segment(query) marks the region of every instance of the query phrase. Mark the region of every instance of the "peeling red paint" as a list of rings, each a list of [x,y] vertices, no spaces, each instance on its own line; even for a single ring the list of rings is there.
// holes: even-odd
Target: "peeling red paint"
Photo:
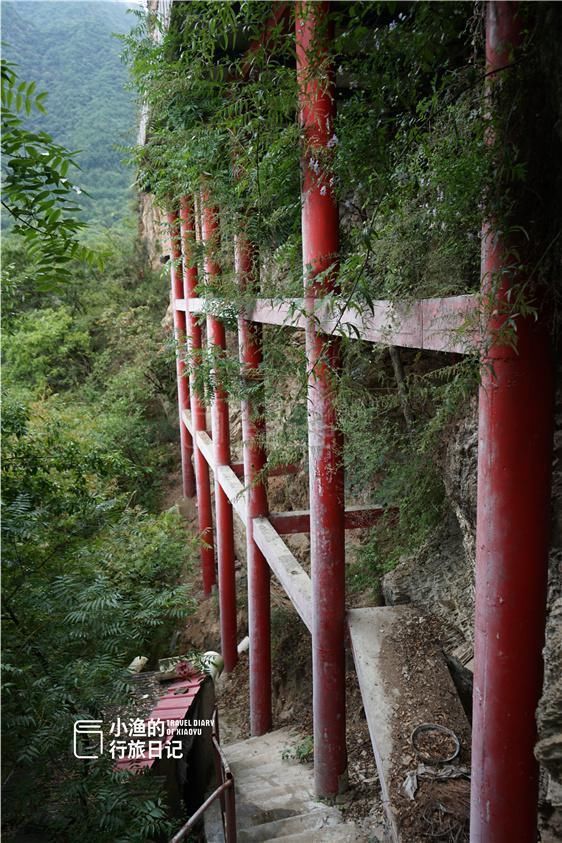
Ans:
[[[254,406],[247,399],[242,404],[242,422],[244,473],[244,480],[246,488],[247,520],[246,536],[248,579],[248,615],[250,646],[250,723],[252,735],[261,735],[270,729],[272,721],[271,700],[270,586],[270,567],[253,538],[253,518],[268,515],[268,504],[265,483],[257,480],[267,461],[264,445],[265,433],[265,420],[262,407]],[[243,377],[250,378],[255,384],[262,361],[262,327],[241,316],[238,321],[240,357]],[[251,245],[240,233],[235,240],[235,265],[238,282],[241,288],[251,287],[254,255]]]
[[[198,525],[202,540],[200,555],[204,594],[209,596],[216,581],[215,568],[213,527],[209,469],[207,463],[196,444],[196,432],[206,431],[206,416],[204,403],[197,393],[190,377],[189,384],[189,402],[194,434],[193,444],[197,503]],[[193,202],[187,197],[182,197],[180,214],[183,261],[183,291],[185,302],[195,298],[198,279],[197,267],[193,259],[192,247],[195,236],[195,224]],[[186,308],[186,331],[189,351],[193,359],[202,348],[202,330],[195,315]]]
[[[516,319],[517,349],[501,344],[496,335],[503,323],[502,306],[508,303],[512,279],[506,268],[513,264],[509,244],[487,224],[483,232],[482,274],[484,294],[492,295],[494,281],[500,278],[496,304],[487,328],[492,344],[484,359],[479,401],[479,427],[474,690],[471,815],[471,842],[476,843],[507,843],[537,839],[538,766],[533,753],[536,740],[535,712],[542,685],[542,650],[545,625],[553,419],[553,364],[548,328],[544,316]],[[492,2],[487,5],[487,61],[490,72],[506,67],[512,47],[521,39],[516,2]]]
[[[306,325],[306,344],[308,368],[308,403],[311,569],[313,597],[313,626],[312,630],[315,785],[318,795],[328,797],[338,794],[346,777],[347,762],[345,732],[345,596],[344,483],[342,461],[342,438],[337,425],[332,377],[340,367],[338,340],[320,334],[314,317],[309,315]],[[338,211],[329,173],[320,166],[315,154],[317,148],[327,149],[332,138],[335,109],[333,72],[330,68],[320,82],[316,74],[316,61],[327,58],[325,23],[329,5],[325,2],[296,4],[296,41],[300,115],[305,147],[302,163],[302,231],[306,313],[314,313],[314,300],[335,287],[329,269],[337,263],[339,247],[339,228]]]
[[[235,584],[233,517],[232,506],[218,480],[215,473],[216,539],[218,566],[221,641],[221,647],[225,672],[232,672],[238,660],[237,645],[236,582]],[[223,388],[217,382],[211,407],[212,437],[216,466],[229,465],[231,460],[230,447],[229,416],[227,397]],[[212,253],[214,243],[219,236],[219,213],[204,192],[201,199],[201,223],[202,239],[206,249],[205,260],[205,273],[209,281],[216,282],[220,275],[220,269]],[[208,346],[219,354],[226,349],[226,338],[224,325],[218,319],[208,314],[206,322]]]

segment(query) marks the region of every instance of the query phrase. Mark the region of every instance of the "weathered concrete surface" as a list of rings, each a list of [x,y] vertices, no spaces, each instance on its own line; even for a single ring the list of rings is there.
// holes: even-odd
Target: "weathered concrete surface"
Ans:
[[[347,615],[355,664],[379,775],[383,802],[393,840],[399,840],[398,830],[391,804],[388,786],[390,777],[393,747],[392,724],[394,705],[399,695],[399,690],[386,686],[382,648],[386,630],[390,632],[394,622],[404,612],[410,612],[409,608],[401,608],[359,609],[350,610]]]
[[[397,567],[383,578],[383,593],[386,604],[393,605],[411,603],[439,617],[444,625],[445,637],[443,643],[447,652],[465,664],[473,657],[474,584],[478,426],[476,401],[471,401],[461,416],[450,424],[443,437],[443,449],[437,457],[441,469],[449,507],[449,514],[422,548],[413,555],[403,557]]]
[[[239,843],[255,843],[272,840],[286,841],[359,841],[366,840],[351,823],[345,823],[339,809],[317,801],[314,795],[313,769],[311,764],[301,764],[294,760],[282,758],[283,754],[300,742],[299,736],[293,730],[283,729],[223,747],[235,779],[237,823],[237,832]],[[206,818],[205,829],[208,843],[217,843],[223,840],[219,816]]]
[[[392,839],[396,843],[409,843],[416,821],[417,802],[405,800],[401,787],[406,774],[418,764],[410,740],[413,727],[422,723],[436,723],[452,729],[460,738],[463,749],[462,760],[466,765],[470,746],[470,735],[468,723],[447,668],[439,641],[435,639],[432,622],[411,606],[354,609],[348,612],[348,622],[357,674],[378,769],[384,805]],[[420,811],[425,807],[420,800]],[[421,834],[419,840],[427,839]]]

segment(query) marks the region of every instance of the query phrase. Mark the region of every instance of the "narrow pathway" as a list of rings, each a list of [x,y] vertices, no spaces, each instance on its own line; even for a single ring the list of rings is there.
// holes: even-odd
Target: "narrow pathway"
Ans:
[[[425,615],[411,605],[352,609],[347,614],[355,664],[381,784],[382,796],[392,843],[408,843],[437,840],[468,841],[471,736],[469,723],[448,670],[442,650],[439,622]],[[422,745],[414,744],[414,732],[419,732]]]
[[[283,754],[297,743],[298,737],[291,729],[281,729],[276,731],[223,747],[235,779],[238,842],[243,843],[254,843],[273,840],[282,841],[362,841],[367,839],[358,832],[354,824],[345,822],[339,809],[319,801],[314,797],[313,769],[311,764],[302,764],[294,760],[283,758]],[[218,843],[223,840],[219,816],[217,812],[207,818],[205,828],[208,843]]]

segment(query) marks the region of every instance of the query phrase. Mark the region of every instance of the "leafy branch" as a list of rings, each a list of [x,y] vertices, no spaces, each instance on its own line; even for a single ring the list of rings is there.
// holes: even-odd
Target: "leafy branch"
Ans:
[[[24,239],[33,264],[34,279],[38,290],[49,290],[61,282],[68,282],[71,278],[70,261],[77,260],[100,265],[100,258],[80,242],[79,235],[86,225],[77,217],[81,210],[74,200],[82,191],[67,177],[71,167],[77,168],[76,155],[57,143],[46,132],[34,132],[25,127],[22,114],[29,116],[34,109],[43,113],[46,93],[36,93],[36,82],[19,81],[13,62],[1,59],[1,100],[2,104],[1,147],[3,159],[2,182],[2,206],[12,219],[13,231]]]

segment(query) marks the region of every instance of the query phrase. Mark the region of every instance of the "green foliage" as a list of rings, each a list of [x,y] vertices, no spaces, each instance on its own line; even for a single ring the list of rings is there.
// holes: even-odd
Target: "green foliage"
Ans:
[[[485,79],[482,7],[467,4],[331,3],[337,115],[329,149],[318,153],[318,163],[329,172],[339,200],[341,239],[340,260],[333,268],[337,290],[327,295],[339,313],[343,303],[367,314],[379,299],[398,302],[476,292],[479,288],[482,220],[492,219],[515,246],[506,273],[513,286],[501,340],[516,346],[519,319],[536,313],[537,275],[550,281],[539,291],[559,300],[556,260],[560,255],[560,167],[554,175],[550,162],[560,159],[560,76],[550,79],[542,54],[545,47],[553,65],[559,21],[547,4],[524,5],[526,32],[520,60],[492,81]],[[253,296],[290,299],[302,295],[303,276],[300,230],[299,160],[305,151],[297,105],[295,63],[294,10],[269,33],[266,46],[259,37],[270,6],[253,2],[211,4],[205,1],[174,5],[169,31],[157,42],[151,39],[152,17],[139,14],[139,25],[124,43],[138,93],[149,109],[146,145],[135,150],[140,182],[164,208],[174,207],[182,194],[204,194],[220,208],[220,236],[196,253],[198,266],[210,255],[222,268],[218,278],[200,274],[199,290],[212,304],[212,311],[231,328],[233,311],[244,310]],[[446,498],[435,455],[448,420],[458,412],[478,384],[478,362],[444,354],[400,352],[404,374],[397,376],[385,351],[346,339],[343,344],[343,370],[331,372],[345,444],[348,494],[398,506],[398,517],[379,528],[364,553],[373,582],[404,553],[419,546],[441,521]],[[306,439],[306,391],[304,343],[284,329],[264,330],[264,388],[270,461],[303,456]],[[234,397],[260,398],[255,384],[241,379],[235,353],[220,358],[205,355],[198,373],[198,389],[209,401],[218,380]],[[233,259],[232,237],[241,231],[259,248],[253,290],[239,291]],[[538,91],[542,91],[537,118],[547,140],[540,138],[532,115]],[[540,232],[536,245],[526,246],[526,229]],[[534,171],[539,173],[540,192],[534,195]],[[493,293],[506,278],[491,278]],[[480,305],[486,317],[492,297]]]
[[[23,78],[37,80],[37,89],[49,91],[46,114],[31,113],[29,128],[38,133],[47,132],[68,148],[79,151],[76,159],[80,165],[78,184],[83,192],[79,198],[81,220],[97,220],[113,227],[130,214],[132,172],[122,163],[124,146],[131,143],[135,130],[134,100],[127,88],[126,72],[119,59],[119,42],[114,35],[128,32],[132,21],[125,3],[89,2],[26,3],[6,2],[1,5],[5,57],[18,63]]]
[[[73,259],[94,262],[96,255],[79,243],[78,234],[85,225],[77,218],[80,208],[74,202],[75,192],[81,193],[68,178],[69,168],[77,166],[73,154],[64,147],[54,142],[51,136],[44,132],[34,132],[26,128],[20,115],[23,110],[29,116],[33,108],[44,111],[43,103],[46,93],[35,94],[36,84],[18,80],[14,64],[1,59],[1,89],[2,107],[1,146],[3,159],[2,180],[2,206],[12,218],[14,232],[25,239],[28,254],[35,266],[35,284],[37,289],[45,289],[60,281],[68,280],[70,273],[68,264]]]
[[[28,129],[34,108],[43,112],[44,93],[38,95],[35,83],[20,82],[11,63],[2,61],[3,137],[3,204],[15,220],[3,244],[4,368],[2,491],[3,580],[2,611],[4,669],[3,758],[8,781],[3,822],[7,836],[39,832],[45,840],[138,841],[170,836],[171,828],[160,784],[149,777],[115,773],[107,756],[96,762],[76,759],[70,750],[75,719],[104,719],[116,705],[125,711],[132,701],[127,663],[145,652],[153,665],[166,651],[170,636],[193,609],[193,600],[183,582],[196,552],[196,540],[189,540],[178,514],[158,512],[159,484],[170,463],[170,424],[165,416],[174,392],[172,354],[162,339],[160,322],[165,287],[146,269],[142,250],[132,246],[132,231],[85,231],[73,198],[79,191],[67,177],[76,157],[35,124]],[[107,259],[102,273],[100,256]]]
[[[69,751],[75,718],[105,718],[112,705],[127,706],[130,696],[126,664],[144,652],[153,664],[166,653],[171,634],[193,608],[193,600],[183,582],[198,549],[175,512],[157,513],[160,483],[176,454],[175,431],[165,412],[174,405],[173,352],[162,339],[160,322],[167,284],[146,271],[143,253],[131,245],[131,232],[112,232],[109,236],[89,233],[91,245],[107,257],[103,275],[95,267],[72,261],[69,282],[38,296],[24,249],[13,236],[6,239],[3,284],[8,301],[4,322],[3,461],[2,465],[4,570],[2,600],[4,659],[4,766],[11,778],[4,811],[6,832],[34,828],[55,840],[132,841],[149,840],[172,831],[158,783],[146,777],[117,775],[106,762],[78,761]]]
[[[342,237],[341,261],[337,269],[338,297],[365,312],[379,299],[397,300],[471,292],[479,287],[480,229],[492,157],[484,138],[487,124],[482,106],[483,55],[472,44],[479,23],[471,7],[447,4],[396,6],[392,4],[333,4],[333,56],[337,71],[337,120],[330,150],[321,163],[330,168],[340,202]],[[126,41],[126,52],[140,96],[149,105],[148,143],[136,151],[140,183],[168,208],[185,192],[199,195],[202,185],[220,208],[220,238],[206,248],[220,264],[222,273],[217,282],[201,276],[198,289],[212,302],[212,310],[229,328],[232,312],[247,305],[252,294],[288,299],[302,295],[299,170],[302,142],[296,105],[294,19],[273,29],[266,48],[258,47],[248,56],[245,48],[262,29],[266,4],[194,2],[175,7],[169,32],[156,44],[150,36],[154,20],[139,13],[139,26]],[[406,549],[420,544],[440,520],[445,492],[433,458],[440,430],[475,386],[473,362],[456,366],[456,358],[405,355],[405,390],[412,408],[413,424],[406,424],[396,380],[385,351],[345,341],[343,371],[331,373],[338,396],[339,423],[344,433],[348,494],[399,506],[398,520],[389,520],[364,550],[372,581]],[[280,328],[264,330],[263,392],[268,428],[267,445],[270,463],[300,459],[306,450],[306,371],[303,339]],[[241,380],[236,357],[203,354],[195,384],[208,401],[218,381],[234,397],[260,398],[255,383]],[[232,239],[242,226],[250,240],[259,245],[259,276],[251,293],[238,291],[233,262]],[[201,264],[205,251],[199,248],[196,261]]]
[[[313,753],[314,747],[313,736],[309,735],[293,747],[282,750],[281,756],[283,760],[296,760],[300,763],[305,764],[312,762],[313,758]]]
[[[54,390],[77,385],[83,379],[89,368],[90,346],[90,339],[87,333],[76,328],[72,315],[66,307],[55,309],[44,309],[38,313],[27,313],[17,320],[5,342],[4,349],[8,377],[27,381],[30,385],[50,388]]]
[[[402,556],[420,547],[442,522],[447,505],[440,462],[443,446],[443,433],[450,421],[463,412],[476,389],[479,378],[479,361],[472,357],[450,360],[447,366],[442,365],[441,355],[425,355],[421,352],[402,350],[401,357],[406,372],[405,391],[409,422],[404,419],[404,399],[396,387],[396,378],[387,349],[373,349],[368,360],[355,343],[346,348],[347,364],[354,374],[342,378],[338,398],[338,416],[344,435],[344,456],[348,493],[361,498],[367,489],[375,487],[376,502],[392,508],[365,540],[359,551],[357,564],[348,571],[350,588],[354,593],[373,588],[377,594],[382,575],[395,566]]]
[[[98,447],[69,433],[56,409],[43,402],[38,416],[36,405],[23,404],[9,394],[4,398],[3,431],[3,535],[4,569],[2,598],[4,669],[4,763],[14,777],[18,789],[7,810],[9,821],[16,824],[29,817],[30,791],[40,812],[31,818],[58,840],[75,839],[77,828],[88,827],[81,840],[152,840],[152,831],[137,831],[149,819],[162,828],[165,824],[161,806],[155,816],[125,796],[139,790],[140,785],[115,781],[110,768],[80,762],[67,754],[74,718],[101,718],[111,704],[126,702],[128,690],[125,667],[140,652],[156,655],[176,625],[193,607],[186,587],[178,584],[196,547],[188,545],[179,516],[168,513],[158,515],[131,508],[115,482],[127,459],[117,448]],[[50,770],[60,768],[60,775],[54,783]],[[126,829],[129,822],[137,832]]]

